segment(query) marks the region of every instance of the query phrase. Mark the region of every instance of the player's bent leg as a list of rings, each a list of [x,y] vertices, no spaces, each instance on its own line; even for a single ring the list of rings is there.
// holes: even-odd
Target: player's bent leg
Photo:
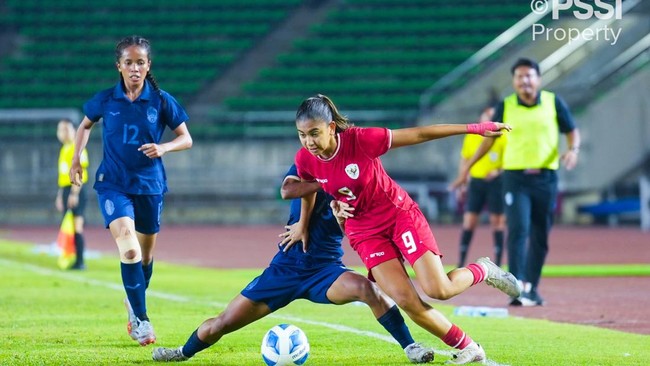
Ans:
[[[461,353],[468,347],[474,343],[470,336],[468,335],[457,326],[453,324],[441,313],[433,308],[421,299],[407,275],[403,267],[399,261],[395,259],[380,264],[372,268],[372,274],[380,288],[398,304],[416,324],[442,340],[446,344],[454,348],[459,349]],[[465,351],[469,357],[471,352]]]
[[[431,252],[427,252],[418,259],[412,266],[421,285],[422,289],[429,297],[440,300],[446,300],[461,293],[467,289],[472,285],[474,277],[471,271],[464,267],[455,269],[446,274],[440,257]]]
[[[198,337],[204,342],[210,344],[214,344],[224,335],[233,332],[270,314],[272,311],[265,303],[255,302],[239,294],[230,302],[225,310],[216,317],[205,320],[199,327],[197,331]]]
[[[168,362],[185,361],[192,357],[197,353],[205,349],[218,342],[222,336],[235,331],[273,312],[266,304],[259,302],[255,302],[239,294],[229,303],[225,310],[216,317],[207,319],[193,332],[184,345],[176,348],[168,348],[160,347],[153,350],[152,357],[153,361]]]
[[[443,315],[421,299],[409,278],[404,268],[399,260],[393,259],[378,265],[372,268],[372,274],[382,291],[397,303],[397,304],[407,315],[411,319],[418,325],[432,334],[440,338],[444,337],[451,327],[451,324]]]
[[[394,304],[380,292],[379,288],[362,275],[356,272],[349,271],[341,274],[328,290],[326,296],[333,303],[339,305],[355,301],[360,301],[366,303],[371,309],[376,318],[386,313]]]
[[[335,304],[342,304],[354,301],[362,301],[368,305],[380,324],[395,338],[402,348],[410,361],[414,363],[427,363],[433,361],[434,357],[434,353],[433,349],[423,347],[420,343],[416,343],[413,339],[408,327],[393,300],[383,293],[375,284],[371,282],[365,277],[358,273],[349,271],[342,274],[337,279],[330,287],[327,292],[327,296],[330,301]]]

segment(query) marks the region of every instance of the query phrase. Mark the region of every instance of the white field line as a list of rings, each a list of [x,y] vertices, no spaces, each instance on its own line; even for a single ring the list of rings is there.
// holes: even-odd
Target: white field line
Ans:
[[[123,292],[125,287],[121,284],[88,278],[78,273],[68,272],[64,272],[34,265],[0,258],[0,263],[2,265],[36,273],[48,277],[56,277],[76,282]],[[342,325],[306,319],[288,315],[270,314],[269,317],[292,323],[301,323],[320,326],[334,330],[377,339],[390,343],[398,344],[392,337],[374,332],[362,330]],[[151,290],[147,290],[148,296],[175,302],[206,306],[213,308],[225,308],[228,304],[219,302],[202,301],[185,296]],[[442,350],[434,349],[436,354],[451,357],[453,352],[446,350]],[[509,366],[487,359],[484,364],[491,366]]]

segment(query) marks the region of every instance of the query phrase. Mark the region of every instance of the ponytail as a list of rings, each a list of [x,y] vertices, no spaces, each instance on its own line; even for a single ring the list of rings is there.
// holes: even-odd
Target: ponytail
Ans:
[[[153,88],[159,95],[161,99],[161,104],[162,108],[166,108],[167,104],[167,101],[162,92],[160,88],[156,79],[151,71],[149,71],[146,76],[145,78],[150,82]]]
[[[346,116],[342,115],[329,97],[318,93],[317,95],[304,100],[299,107],[296,113],[296,123],[306,120],[320,120],[328,123],[332,121],[336,124],[336,132],[339,133],[353,126]]]
[[[146,80],[148,80],[152,85],[155,91],[159,92],[160,94],[160,88],[157,81],[151,71],[149,71],[146,76]]]

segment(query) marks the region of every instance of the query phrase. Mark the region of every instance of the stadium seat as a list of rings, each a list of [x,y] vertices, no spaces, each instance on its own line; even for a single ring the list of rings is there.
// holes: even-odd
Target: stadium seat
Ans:
[[[487,0],[457,0],[452,3],[440,0],[347,0],[330,12],[324,22],[312,25],[308,34],[294,41],[292,49],[278,57],[275,65],[261,70],[256,79],[242,88],[242,94],[225,99],[225,105],[232,110],[294,110],[302,99],[318,92],[330,95],[343,110],[385,109],[411,111],[417,109],[420,94],[431,85],[525,15],[530,9],[515,0],[503,1],[497,6]],[[445,96],[434,96],[434,100],[439,100]]]
[[[106,0],[99,3],[82,0],[61,0],[44,2],[39,0],[6,0],[6,13],[0,20],[18,32],[21,42],[18,49],[6,56],[0,69],[0,108],[48,108],[69,107],[78,108],[95,93],[114,84],[119,79],[114,66],[113,52],[115,45],[122,37],[132,34],[139,34],[151,40],[153,45],[153,70],[162,88],[172,93],[182,102],[194,98],[204,85],[217,77],[275,26],[284,20],[293,9],[300,4],[301,0],[186,0],[181,2],[174,0],[144,0],[126,3],[120,0]]]

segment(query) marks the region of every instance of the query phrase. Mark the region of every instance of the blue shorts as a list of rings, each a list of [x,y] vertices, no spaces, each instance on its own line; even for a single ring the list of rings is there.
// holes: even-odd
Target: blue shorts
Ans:
[[[333,283],[344,273],[351,270],[339,262],[315,267],[307,267],[298,263],[292,265],[271,263],[269,267],[265,269],[263,273],[250,282],[240,293],[251,301],[265,303],[273,312],[298,299],[306,299],[314,303],[327,304],[333,304],[325,295]]]
[[[136,231],[143,234],[154,234],[159,232],[161,216],[163,208],[163,195],[135,195],[109,190],[103,189],[97,191],[98,200],[100,209],[104,218],[106,228],[108,228],[110,223],[116,219],[122,217],[129,217],[134,220]]]

